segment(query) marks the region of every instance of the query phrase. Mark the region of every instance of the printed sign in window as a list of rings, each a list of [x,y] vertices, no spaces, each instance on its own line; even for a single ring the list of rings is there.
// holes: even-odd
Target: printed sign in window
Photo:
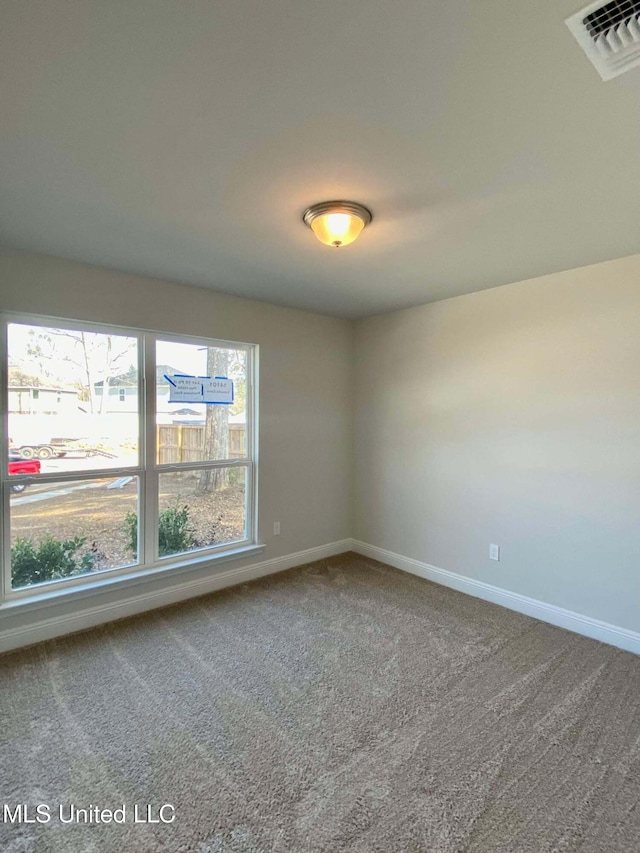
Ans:
[[[234,401],[233,381],[225,377],[193,377],[177,375],[164,375],[169,383],[169,403],[199,403],[225,405],[231,405]]]

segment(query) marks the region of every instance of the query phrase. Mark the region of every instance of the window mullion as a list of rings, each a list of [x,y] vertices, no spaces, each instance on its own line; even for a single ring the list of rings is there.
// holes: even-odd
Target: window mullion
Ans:
[[[77,480],[112,479],[129,476],[139,476],[143,471],[143,467],[111,467],[102,469],[70,471],[59,471],[46,473],[9,475],[6,479],[8,483],[26,482],[32,485],[65,482],[71,480]]]
[[[10,484],[7,482],[1,484],[0,488],[2,507],[2,539],[1,537],[2,551],[0,557],[2,560],[2,570],[0,580],[0,604],[4,603],[11,590],[11,571],[10,567],[11,561],[10,517]]]
[[[247,377],[246,400],[246,453],[251,459],[249,474],[249,493],[247,510],[251,519],[251,527],[247,533],[253,541],[257,542],[259,533],[258,528],[258,478],[259,474],[258,459],[259,452],[258,441],[259,433],[258,429],[259,405],[256,382],[258,367],[258,349],[254,348],[251,352],[247,351]]]
[[[158,499],[158,476],[156,470],[157,449],[156,410],[156,344],[155,335],[145,333],[143,345],[144,365],[144,402],[141,419],[141,430],[144,430],[144,462],[145,473],[143,490],[141,494],[140,519],[140,541],[142,556],[141,562],[148,565],[154,563],[157,559]]]
[[[229,458],[217,460],[211,460],[196,462],[172,463],[168,463],[158,466],[158,473],[166,473],[201,469],[206,470],[214,468],[229,468],[249,466],[252,460],[248,457],[240,458]]]
[[[2,513],[0,520],[0,558],[2,562],[0,574],[0,605],[5,601],[6,595],[10,588],[10,558],[11,554],[10,543],[9,517],[10,505],[10,487],[8,482],[2,483],[8,479],[8,461],[9,457],[8,422],[8,398],[8,322],[4,318],[0,324],[0,353],[4,354],[0,361],[0,399],[2,403],[3,414],[0,420],[0,498]]]

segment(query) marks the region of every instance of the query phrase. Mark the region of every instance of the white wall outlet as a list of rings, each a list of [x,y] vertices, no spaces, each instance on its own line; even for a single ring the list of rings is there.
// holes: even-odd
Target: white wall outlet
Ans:
[[[496,561],[500,561],[500,546],[496,544],[490,544],[489,549],[489,559]]]
[[[274,522],[273,527],[273,532],[274,536],[276,535],[280,535],[280,522]]]

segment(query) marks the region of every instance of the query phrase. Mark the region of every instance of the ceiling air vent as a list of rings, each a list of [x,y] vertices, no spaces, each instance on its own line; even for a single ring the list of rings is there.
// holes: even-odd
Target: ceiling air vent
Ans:
[[[603,80],[612,79],[640,63],[640,0],[613,0],[605,3],[592,3],[566,20],[567,25],[599,73]]]

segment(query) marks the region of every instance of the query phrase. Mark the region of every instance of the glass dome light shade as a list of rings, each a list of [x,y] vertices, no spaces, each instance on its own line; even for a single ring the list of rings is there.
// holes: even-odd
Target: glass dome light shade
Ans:
[[[341,247],[352,243],[372,218],[370,212],[360,205],[350,202],[336,201],[338,202],[324,202],[306,209],[303,219],[310,227],[318,239],[325,245],[336,247]]]
[[[328,213],[315,218],[311,224],[311,228],[318,239],[323,243],[330,246],[340,247],[352,243],[358,236],[364,227],[364,223],[359,217],[344,213]]]

